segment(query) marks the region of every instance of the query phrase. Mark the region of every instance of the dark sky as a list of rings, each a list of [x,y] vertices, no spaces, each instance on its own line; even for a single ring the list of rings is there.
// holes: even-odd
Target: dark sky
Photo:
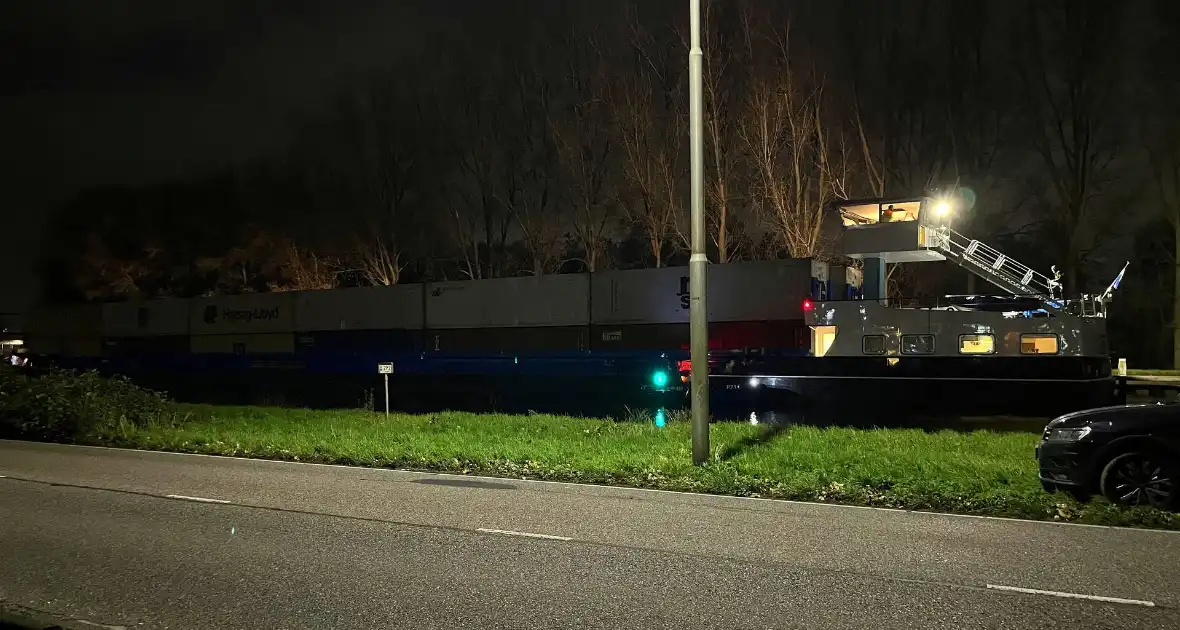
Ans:
[[[489,10],[487,4],[508,8],[513,4],[454,0],[415,1],[349,0],[341,2],[229,0],[110,0],[98,1],[9,0],[0,4],[0,136],[3,140],[4,204],[2,223],[8,245],[0,256],[0,312],[19,311],[32,295],[33,285],[28,261],[36,252],[37,238],[12,235],[36,232],[48,209],[82,187],[106,184],[136,184],[191,176],[278,150],[290,139],[293,119],[320,106],[354,75],[372,71],[414,51],[445,27],[451,35],[461,34],[473,21],[495,29],[501,10]],[[481,15],[474,15],[471,7],[482,4]]]
[[[32,269],[47,212],[80,189],[98,185],[131,185],[191,178],[283,150],[298,123],[364,75],[388,68],[426,48],[445,49],[453,42],[469,46],[521,36],[524,21],[546,22],[547,14],[572,5],[592,21],[622,16],[622,2],[592,0],[99,0],[5,0],[0,3],[0,183],[3,199],[0,227],[8,238],[0,253],[0,313],[22,310],[35,293]],[[656,20],[683,18],[688,6],[683,0],[640,0],[644,10],[661,13]],[[822,9],[830,3],[822,1],[797,4]],[[415,59],[419,67],[433,62],[428,56]],[[992,0],[1005,9],[1012,3]]]

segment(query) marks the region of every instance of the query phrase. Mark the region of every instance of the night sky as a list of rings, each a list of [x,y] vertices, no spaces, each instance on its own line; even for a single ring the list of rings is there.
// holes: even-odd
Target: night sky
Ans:
[[[0,129],[5,149],[5,247],[0,255],[0,312],[20,311],[35,293],[30,261],[38,246],[38,239],[12,235],[37,234],[47,210],[81,188],[97,185],[128,185],[183,178],[264,155],[289,142],[293,120],[317,109],[353,76],[381,68],[392,58],[412,53],[425,38],[436,36],[444,26],[454,34],[468,32],[474,23],[493,28],[510,21],[513,4],[455,0],[414,1],[358,0],[336,3],[295,0],[272,2],[241,0],[75,2],[24,0],[0,3]],[[476,6],[496,3],[500,12]]]
[[[282,154],[297,138],[300,122],[314,118],[350,87],[408,60],[419,71],[448,61],[421,51],[448,50],[452,45],[495,55],[495,45],[520,40],[531,29],[553,24],[580,29],[624,18],[624,1],[569,3],[552,0],[349,0],[335,3],[300,0],[265,2],[253,0],[54,2],[43,0],[14,0],[0,4],[0,134],[4,148],[4,232],[8,238],[0,256],[0,313],[22,310],[39,292],[33,269],[49,213],[80,191],[98,186],[131,186],[187,180]],[[854,28],[871,29],[883,5],[853,0],[791,3],[800,16],[795,29],[811,41],[830,89],[852,94],[848,84],[833,68],[853,43],[839,10],[863,22]],[[917,0],[892,10],[916,42],[928,28],[948,43],[971,24],[973,12],[952,10],[939,1]],[[1144,43],[1164,39],[1148,33],[1152,2],[1118,4],[1125,20],[1111,47],[1127,60],[1138,58]],[[1020,0],[985,2],[993,24],[988,45],[1007,50],[1020,43],[1005,25],[1022,15]],[[684,0],[643,0],[646,23],[670,25],[688,18]],[[1116,189],[1119,181],[1131,181],[1122,170],[1097,202],[1116,205],[1124,212],[1143,212],[1142,189]],[[1035,167],[1035,152],[1028,151],[996,167],[1008,171],[1000,186],[1012,186]],[[1011,84],[1001,84],[1005,102],[1016,113],[1021,107]],[[1123,142],[1119,159],[1124,166],[1136,159],[1131,142]],[[897,99],[891,85],[868,101]],[[1132,80],[1129,94],[1112,94],[1111,100],[1141,97]],[[1125,252],[1118,252],[1106,266],[1116,271]],[[1011,132],[1001,141],[1015,145],[1024,139]],[[683,49],[670,53],[687,63]],[[905,79],[906,66],[892,69]],[[1128,64],[1127,77],[1140,70]],[[1125,116],[1127,131],[1136,123]]]

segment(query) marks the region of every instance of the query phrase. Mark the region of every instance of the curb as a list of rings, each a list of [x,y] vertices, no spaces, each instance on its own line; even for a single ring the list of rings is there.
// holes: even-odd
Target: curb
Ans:
[[[10,603],[0,601],[0,630],[127,630],[125,626],[117,626],[109,625],[77,619],[66,619],[57,617],[44,612]]]

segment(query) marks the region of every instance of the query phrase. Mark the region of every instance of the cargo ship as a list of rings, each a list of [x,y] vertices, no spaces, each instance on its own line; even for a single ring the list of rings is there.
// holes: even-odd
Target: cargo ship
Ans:
[[[1106,333],[1106,308],[1125,273],[1126,265],[1103,293],[1063,299],[1059,278],[1042,274],[979,241],[965,237],[949,226],[951,204],[930,198],[844,202],[838,207],[843,255],[862,262],[860,269],[845,268],[858,274],[856,299],[805,299],[802,307],[810,338],[808,357],[742,356],[714,363],[715,379],[729,383],[729,391],[743,383],[762,409],[790,409],[806,414],[878,417],[951,415],[962,416],[1051,416],[1117,402]],[[951,261],[993,284],[1007,295],[948,296],[923,305],[886,299],[886,265],[890,263]]]
[[[34,312],[24,327],[28,351],[63,366],[120,374],[191,401],[349,407],[364,403],[378,386],[377,363],[394,363],[391,387],[396,407],[425,411],[441,407],[606,414],[682,404],[688,369],[688,275],[686,266],[605,272],[86,305]],[[849,202],[833,209],[846,265],[802,259],[719,264],[710,266],[708,303],[711,388],[717,413],[744,416],[749,409],[852,413],[886,410],[905,412],[1040,414],[1099,405],[1113,398],[1114,386],[1106,353],[1105,306],[1112,292],[1065,301],[1055,297],[1055,281],[949,228],[943,203],[927,198]],[[904,308],[885,299],[885,266],[891,262],[954,261],[1012,295],[1008,299],[968,296],[921,308]]]

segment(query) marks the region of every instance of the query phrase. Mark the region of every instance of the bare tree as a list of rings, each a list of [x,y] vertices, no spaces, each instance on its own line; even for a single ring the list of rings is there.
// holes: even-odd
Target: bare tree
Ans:
[[[385,286],[393,285],[399,282],[404,265],[400,252],[396,250],[392,244],[382,239],[378,236],[366,242],[359,242],[355,251],[357,266],[363,279],[369,284]]]
[[[741,114],[741,72],[751,61],[741,56],[743,48],[738,41],[730,37],[720,16],[722,3],[708,0],[703,8],[702,43],[704,52],[703,65],[703,111],[708,175],[705,184],[708,202],[707,211],[713,243],[717,250],[717,262],[724,263],[741,256],[740,248],[743,243],[742,224],[735,212],[738,199],[739,173],[742,167],[741,140],[737,127],[737,119]]]
[[[1015,187],[1000,188],[996,183],[1010,180],[1021,171],[1009,172],[1003,166],[1017,160],[1016,155],[1000,161],[1003,134],[1011,132],[1012,90],[1001,80],[1008,71],[988,33],[995,25],[992,6],[984,2],[960,6],[928,0],[905,3],[846,3],[840,19],[846,28],[840,51],[846,58],[851,90],[849,118],[860,158],[849,194],[879,197],[920,195],[948,196],[961,200],[953,219],[956,228],[980,236],[1000,232],[1009,236],[1028,227],[1017,222],[1019,205]],[[908,278],[918,276],[890,264],[888,274]],[[967,271],[968,292],[975,292],[975,276]],[[935,273],[933,267],[918,265],[924,274]],[[906,280],[905,287],[931,284]]]
[[[504,183],[497,193],[497,199],[514,218],[521,235],[521,242],[529,254],[532,274],[537,275],[554,272],[560,265],[564,248],[563,219],[554,201],[554,163],[557,157],[552,135],[548,127],[551,107],[551,84],[544,56],[553,54],[552,43],[538,34],[530,40],[530,46],[521,53],[522,59],[513,64],[514,90],[505,102],[507,127],[504,131],[509,147],[507,161],[512,167],[503,170]]]
[[[1116,108],[1119,102],[1118,32],[1120,27],[1120,6],[1091,0],[1046,0],[1026,3],[1018,39],[1023,43],[1024,62],[1015,65],[1023,100],[1024,135],[1042,165],[1049,192],[1043,202],[1045,226],[1054,255],[1063,267],[1068,289],[1077,290],[1080,268],[1094,242],[1095,201],[1109,181],[1111,163],[1118,151]]]
[[[754,27],[752,14],[742,16],[748,56],[765,60],[752,76],[739,133],[745,144],[756,176],[751,190],[755,206],[764,216],[764,227],[773,234],[778,248],[794,258],[815,257],[825,253],[824,220],[831,200],[842,193],[847,175],[848,151],[840,130],[830,128],[830,118],[826,112],[824,86],[813,70],[799,71],[790,46],[790,31],[777,32]],[[766,51],[757,50],[758,45],[766,46]]]
[[[279,269],[282,275],[269,283],[270,291],[299,291],[332,289],[339,285],[339,274],[342,268],[339,260],[334,257],[318,254],[310,249],[299,246],[294,240],[288,239],[281,244]]]
[[[1162,299],[1153,300],[1165,327],[1172,329],[1172,366],[1180,370],[1180,141],[1180,123],[1172,110],[1180,95],[1180,71],[1169,60],[1173,51],[1172,40],[1167,30],[1180,16],[1180,8],[1173,2],[1160,1],[1154,4],[1154,24],[1161,25],[1156,32],[1148,34],[1149,42],[1144,67],[1148,68],[1140,105],[1141,118],[1139,139],[1146,150],[1147,165],[1152,195],[1162,217],[1170,228],[1170,238],[1159,239],[1163,242],[1171,241],[1171,248],[1161,246],[1160,242],[1152,243],[1156,256],[1143,256],[1170,265],[1172,276],[1172,287],[1158,287],[1154,294],[1158,297],[1170,297],[1170,304],[1165,305]]]
[[[248,226],[243,232],[244,236],[239,240],[240,244],[221,255],[203,257],[196,262],[197,269],[211,278],[209,294],[232,294],[267,291],[282,278],[284,259],[284,243],[269,232],[255,226]]]
[[[571,204],[571,237],[583,253],[582,261],[589,272],[597,271],[602,263],[603,255],[613,218],[610,187],[612,147],[609,128],[610,112],[604,96],[606,73],[598,47],[592,38],[572,39],[567,49],[567,66],[561,104],[550,119],[550,129],[562,169],[562,183]]]
[[[481,227],[486,227],[486,222],[481,226],[482,220],[487,217],[481,210],[483,206],[479,199],[480,195],[466,190],[459,185],[449,191],[444,184],[440,194],[447,206],[449,222],[449,233],[459,251],[461,272],[469,279],[483,279],[488,276],[482,253],[488,244],[481,236]]]
[[[932,19],[940,12],[939,4],[925,0],[909,3],[876,3],[846,2],[840,21],[845,26],[841,50],[847,57],[851,81],[851,114],[863,160],[862,183],[877,197],[919,195],[939,186],[951,154],[952,143],[947,128],[947,111],[940,92],[941,60],[947,53],[939,47],[945,44]]]
[[[683,138],[686,119],[683,112],[682,73],[675,70],[668,57],[668,47],[661,45],[640,23],[633,11],[629,16],[629,28],[632,72],[620,73],[620,78],[612,83],[608,95],[626,187],[618,191],[620,204],[628,220],[643,231],[656,268],[663,266],[665,251],[683,213],[681,182]]]
[[[512,108],[504,96],[503,84],[516,80],[508,63],[508,52],[492,55],[496,65],[481,64],[478,71],[467,69],[459,71],[455,84],[459,90],[450,97],[451,103],[459,109],[452,117],[456,129],[450,140],[448,150],[457,167],[458,180],[452,183],[454,190],[448,203],[457,222],[456,228],[464,232],[459,238],[464,241],[464,257],[475,256],[465,262],[468,274],[476,273],[478,278],[496,277],[504,271],[501,256],[505,250],[510,230],[515,221],[504,202],[522,157],[510,132]],[[480,49],[468,53],[486,55],[488,51]]]
[[[114,254],[100,238],[91,235],[74,276],[77,286],[89,300],[96,300],[123,297],[132,298],[153,297],[152,284],[159,272],[159,250],[150,247],[137,257],[122,257]]]
[[[324,214],[302,229],[287,229],[300,243],[313,243],[318,247],[331,242],[334,250],[348,250],[348,257],[360,260],[387,257],[394,260],[422,259],[431,254],[432,239],[425,238],[435,219],[430,210],[435,208],[440,182],[449,174],[438,147],[449,137],[431,96],[437,91],[431,77],[397,68],[386,73],[365,77],[340,96],[333,110],[321,120],[306,127],[299,146],[303,176]]]

